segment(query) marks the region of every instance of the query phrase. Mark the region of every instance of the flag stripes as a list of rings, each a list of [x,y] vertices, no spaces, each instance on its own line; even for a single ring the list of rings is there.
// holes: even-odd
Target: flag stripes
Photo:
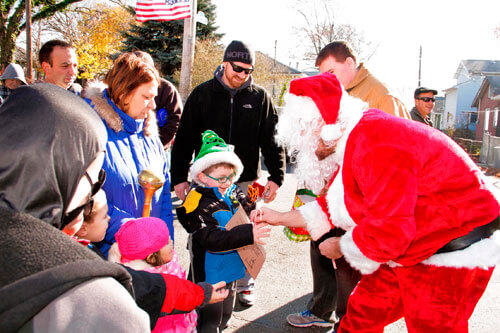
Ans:
[[[188,18],[191,16],[191,1],[181,0],[172,0],[166,1],[152,0],[150,1],[146,0],[136,1],[136,20],[139,22],[144,22],[149,20],[166,21]]]

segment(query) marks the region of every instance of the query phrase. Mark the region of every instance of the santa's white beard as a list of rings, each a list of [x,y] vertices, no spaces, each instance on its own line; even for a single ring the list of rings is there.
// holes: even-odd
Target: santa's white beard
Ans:
[[[313,136],[308,138],[304,137],[303,146],[295,154],[292,163],[295,163],[294,168],[294,173],[300,185],[312,191],[316,194],[319,195],[328,183],[333,174],[337,169],[340,162],[335,154],[332,154],[320,161],[315,154],[315,147],[317,147],[319,142],[319,136]]]
[[[337,122],[343,134],[335,142],[335,152],[320,161],[315,154],[320,138],[320,133],[324,125],[323,119],[313,100],[307,97],[291,95],[286,96],[287,107],[281,113],[276,127],[277,133],[275,138],[278,144],[284,146],[291,157],[291,162],[295,164],[294,173],[300,185],[311,190],[316,194],[320,193],[329,182],[335,171],[339,168],[343,161],[346,143],[349,134],[361,117],[366,106],[365,102],[347,95],[345,91],[341,101],[341,108]]]
[[[338,167],[340,160],[337,154],[331,154],[320,162],[315,154],[320,138],[318,132],[323,123],[320,113],[311,111],[311,107],[316,107],[311,101],[300,99],[295,101],[280,114],[277,127],[276,141],[287,149],[287,153],[291,157],[291,161],[294,165],[294,173],[300,186],[302,186],[312,191],[319,195]]]

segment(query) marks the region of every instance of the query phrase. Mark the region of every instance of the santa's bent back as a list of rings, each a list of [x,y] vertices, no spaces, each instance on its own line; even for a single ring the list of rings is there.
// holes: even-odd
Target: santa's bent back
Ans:
[[[297,179],[318,194],[327,185],[326,195],[298,209],[313,239],[318,239],[335,226],[345,229],[347,233],[339,240],[339,250],[351,266],[363,273],[363,277],[349,299],[347,315],[342,319],[339,332],[382,332],[384,326],[404,316],[409,332],[467,332],[469,319],[490,278],[494,266],[500,261],[499,204],[477,166],[455,142],[439,131],[419,123],[395,117],[375,109],[365,110],[361,102],[347,95],[334,75],[327,73],[291,81],[286,110],[281,114],[277,128],[277,139],[295,159]],[[331,152],[326,158],[319,160],[318,150]]]

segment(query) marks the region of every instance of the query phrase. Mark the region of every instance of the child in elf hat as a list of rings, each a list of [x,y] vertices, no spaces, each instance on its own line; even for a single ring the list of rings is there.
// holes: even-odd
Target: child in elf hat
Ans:
[[[165,223],[161,219],[153,217],[132,219],[122,225],[115,236],[116,242],[110,249],[108,260],[121,263],[133,269],[147,271],[153,273],[158,273],[174,275],[185,280],[185,272],[178,262],[177,254],[173,248],[173,243],[169,235],[169,231]],[[189,313],[183,314],[177,314],[160,317],[152,331],[153,333],[168,332],[182,333],[195,331],[197,315],[194,310]]]
[[[237,226],[228,231],[225,226],[240,206],[248,213],[255,207],[255,203],[248,199],[238,186],[233,184],[239,177],[243,169],[241,161],[233,151],[232,146],[228,145],[212,131],[208,130],[202,134],[202,146],[190,169],[190,174],[195,184],[191,189],[181,207],[177,208],[177,214],[179,221],[190,235],[189,240],[192,254],[191,263],[190,279],[197,281],[225,281],[230,292],[228,297],[222,303],[207,305],[199,311],[197,332],[219,332],[224,329],[232,314],[235,294],[234,289],[236,281],[245,275],[245,267],[236,249],[256,243],[263,244],[260,238],[269,236],[269,229],[262,226],[247,224]]]

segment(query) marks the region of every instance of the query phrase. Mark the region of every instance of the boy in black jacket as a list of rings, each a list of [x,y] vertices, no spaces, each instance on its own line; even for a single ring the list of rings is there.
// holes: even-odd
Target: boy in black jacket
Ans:
[[[243,224],[227,230],[226,225],[241,206],[248,214],[255,207],[255,203],[247,198],[238,186],[232,183],[239,178],[243,170],[241,162],[230,146],[228,145],[212,131],[208,130],[203,133],[203,143],[200,151],[190,169],[191,176],[196,184],[189,192],[183,205],[177,209],[178,220],[190,234],[190,244],[192,251],[190,278],[196,281],[225,281],[227,286],[231,291],[224,302],[207,306],[199,311],[198,332],[218,332],[224,329],[231,316],[234,305],[234,294],[235,281],[245,276],[245,267],[236,249],[256,243],[263,244],[260,238],[269,236],[269,228],[265,228],[251,224]]]

